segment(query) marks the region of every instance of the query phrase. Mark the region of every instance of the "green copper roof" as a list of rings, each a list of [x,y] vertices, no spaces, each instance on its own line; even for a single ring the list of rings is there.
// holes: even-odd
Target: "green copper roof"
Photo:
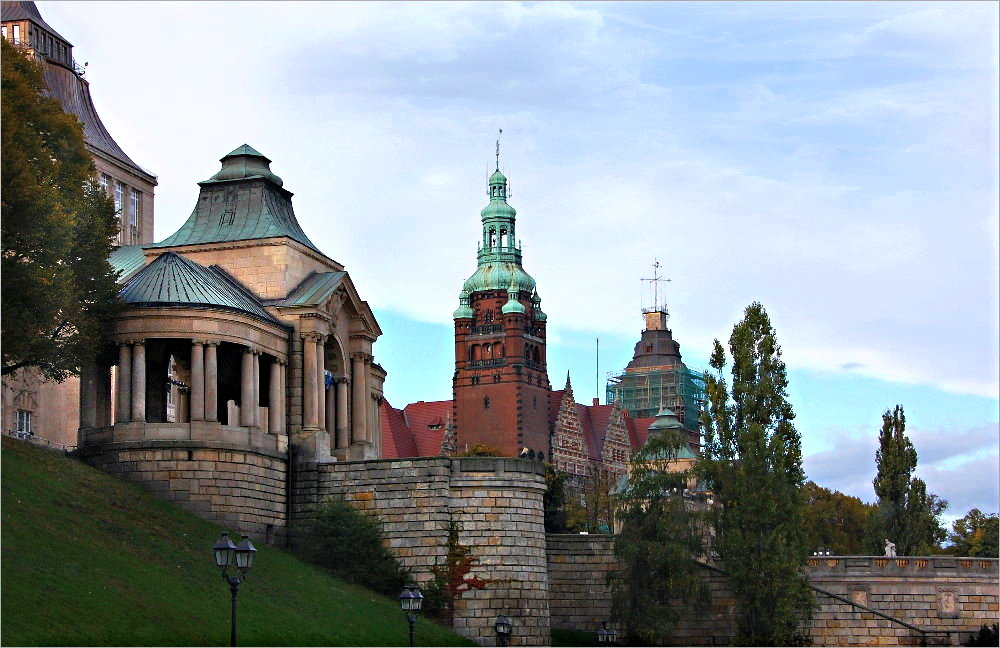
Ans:
[[[280,237],[288,237],[314,250],[320,252],[306,235],[295,217],[291,201],[292,193],[282,188],[282,180],[269,170],[270,160],[246,144],[222,158],[223,168],[210,179],[199,183],[201,188],[196,206],[189,218],[174,234],[160,242],[146,247],[165,247]]]
[[[656,415],[654,422],[648,427],[651,430],[683,429],[683,425],[673,411],[665,407]]]
[[[481,263],[473,275],[464,282],[463,289],[471,294],[472,292],[488,290],[500,290],[508,288],[513,277],[519,290],[529,292],[535,288],[535,280],[524,271],[520,264],[511,262],[487,262]]]
[[[469,318],[474,318],[475,314],[469,303],[469,294],[467,291],[463,290],[460,295],[459,301],[460,303],[459,308],[454,311],[453,316],[454,319]]]
[[[347,272],[326,272],[324,273],[314,273],[306,277],[279,305],[284,306],[302,306],[319,305],[326,301],[341,283],[346,276]]]
[[[511,282],[508,288],[508,300],[502,308],[501,310],[503,314],[516,313],[524,314],[526,311],[525,307],[521,304],[518,298],[519,289],[517,284],[517,280],[516,276],[512,276]]]
[[[108,258],[109,263],[118,274],[118,282],[123,283],[133,274],[138,270],[144,266],[145,258],[142,245],[132,245],[130,246],[122,246],[111,252]]]
[[[119,293],[123,302],[136,306],[155,307],[172,307],[219,308],[236,311],[273,323],[281,324],[266,311],[255,297],[239,285],[217,266],[207,268],[178,254],[166,252],[144,267],[127,282]]]

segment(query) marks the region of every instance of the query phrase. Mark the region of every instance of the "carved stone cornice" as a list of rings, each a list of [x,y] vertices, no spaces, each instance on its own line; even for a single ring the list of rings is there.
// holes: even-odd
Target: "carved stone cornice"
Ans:
[[[320,344],[324,343],[327,336],[319,332],[315,331],[308,331],[300,334],[303,339]]]

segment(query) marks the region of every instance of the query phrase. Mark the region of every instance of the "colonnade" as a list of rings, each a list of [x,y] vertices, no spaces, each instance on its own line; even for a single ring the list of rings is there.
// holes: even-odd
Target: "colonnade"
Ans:
[[[116,386],[115,423],[146,422],[146,376],[147,366],[144,339],[119,342]],[[191,343],[189,392],[188,399],[188,421],[219,422],[219,392],[218,341],[193,339]],[[240,380],[240,422],[228,421],[232,425],[263,427],[260,418],[261,350],[246,345],[242,349]],[[269,433],[284,433],[286,417],[285,407],[286,361],[271,356],[269,369],[268,426]],[[90,420],[86,418],[81,423],[87,427]]]
[[[367,418],[369,394],[368,377],[372,356],[365,353],[355,353],[351,355],[351,380],[345,375],[335,376],[331,385],[326,385],[326,336],[314,331],[302,334],[303,344],[303,430],[317,429],[328,431],[337,450],[347,449],[352,442],[374,443]]]

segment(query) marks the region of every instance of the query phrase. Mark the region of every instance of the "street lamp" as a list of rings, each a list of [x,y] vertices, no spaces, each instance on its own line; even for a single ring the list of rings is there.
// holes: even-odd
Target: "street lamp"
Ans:
[[[409,647],[414,646],[414,629],[418,611],[420,611],[423,599],[422,593],[417,585],[405,585],[403,590],[399,596],[400,605],[405,614],[409,627]]]
[[[608,629],[607,626],[607,622],[601,622],[601,628],[597,631],[598,642],[601,643],[616,644],[617,632],[614,628]]]
[[[499,615],[496,620],[494,627],[496,634],[499,647],[500,646],[508,646],[510,638],[512,624],[508,616],[504,615]]]
[[[242,542],[238,545],[234,545],[230,539],[228,532],[223,532],[219,540],[213,547],[216,564],[222,571],[223,578],[229,583],[232,596],[231,601],[231,646],[236,647],[237,599],[239,585],[247,578],[247,573],[252,567],[256,550],[246,535],[242,535]],[[229,567],[236,567],[241,574],[231,576],[228,572]]]

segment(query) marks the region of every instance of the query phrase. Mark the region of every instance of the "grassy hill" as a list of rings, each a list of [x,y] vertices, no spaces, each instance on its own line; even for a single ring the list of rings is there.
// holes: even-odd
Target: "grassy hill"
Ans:
[[[0,642],[4,645],[186,645],[229,645],[230,593],[214,564],[211,548],[222,529],[90,467],[55,453],[4,437],[2,448],[2,510],[0,580],[2,619]],[[239,645],[250,646],[407,645],[407,625],[396,601],[342,582],[280,550],[259,543],[254,567],[239,593]],[[423,617],[416,624],[417,645],[475,645]]]

